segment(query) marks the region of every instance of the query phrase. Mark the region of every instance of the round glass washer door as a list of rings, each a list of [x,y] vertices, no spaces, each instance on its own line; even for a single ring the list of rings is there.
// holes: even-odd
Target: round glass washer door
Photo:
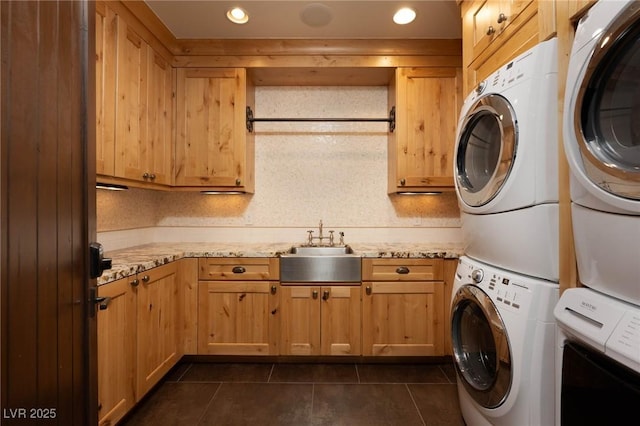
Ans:
[[[574,128],[583,161],[585,173],[591,181],[605,191],[620,197],[640,201],[640,4],[633,2],[600,37],[590,57],[586,71],[576,98],[576,107],[574,113]]]
[[[495,94],[491,94],[480,98],[470,109],[462,125],[459,133],[455,166],[455,172],[459,196],[463,202],[472,207],[479,207],[491,201],[499,192],[510,174],[516,154],[518,139],[518,127],[516,118],[512,107],[505,97]]]
[[[455,368],[467,392],[477,403],[486,408],[495,408],[504,403],[510,391],[512,382],[512,359],[510,346],[504,323],[496,307],[487,294],[478,287],[473,285],[465,285],[458,290],[454,296],[452,307],[451,324],[452,342]]]

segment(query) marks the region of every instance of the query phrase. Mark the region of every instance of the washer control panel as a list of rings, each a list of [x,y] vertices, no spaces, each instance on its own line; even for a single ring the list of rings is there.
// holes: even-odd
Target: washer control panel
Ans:
[[[459,263],[456,273],[456,283],[460,285],[468,284],[472,284],[477,286],[490,296],[493,302],[500,308],[511,310],[517,312],[521,312],[530,306],[531,302],[531,291],[527,283],[525,278],[515,278],[505,271],[485,265],[473,264],[466,258],[462,258]]]

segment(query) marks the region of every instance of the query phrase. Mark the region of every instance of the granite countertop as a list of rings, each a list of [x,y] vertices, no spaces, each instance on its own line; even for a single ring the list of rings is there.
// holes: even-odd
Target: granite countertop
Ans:
[[[288,243],[259,244],[243,243],[152,243],[104,253],[105,257],[112,258],[112,269],[105,271],[98,281],[98,285],[103,284],[140,273],[155,267],[163,265],[182,258],[205,257],[277,257],[287,252],[294,244]],[[365,244],[350,244],[355,253],[365,258],[457,258],[463,254],[463,247],[461,243],[425,243],[421,244],[413,243],[367,243]]]

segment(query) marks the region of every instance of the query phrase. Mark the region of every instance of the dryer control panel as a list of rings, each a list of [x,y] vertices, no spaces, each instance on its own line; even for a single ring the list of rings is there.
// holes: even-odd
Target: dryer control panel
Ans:
[[[629,304],[587,288],[573,288],[565,291],[557,304],[554,312],[559,325],[565,333],[583,342],[635,371],[640,372],[640,306]]]

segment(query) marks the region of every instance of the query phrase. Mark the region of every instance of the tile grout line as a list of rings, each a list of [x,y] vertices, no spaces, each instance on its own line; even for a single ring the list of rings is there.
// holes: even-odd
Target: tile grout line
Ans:
[[[196,425],[200,425],[202,422],[205,416],[212,404],[220,390],[223,385],[223,383],[219,382],[219,384],[216,390],[204,409],[202,413],[198,419],[196,423]]]
[[[275,368],[275,364],[276,363],[272,364],[271,371],[270,369],[269,375],[267,379],[267,383],[271,383],[271,380],[273,372]]]
[[[409,394],[415,408],[421,421],[423,426],[426,426],[426,423],[419,408],[418,407],[414,397],[408,385],[408,384],[405,383],[405,386]]]

